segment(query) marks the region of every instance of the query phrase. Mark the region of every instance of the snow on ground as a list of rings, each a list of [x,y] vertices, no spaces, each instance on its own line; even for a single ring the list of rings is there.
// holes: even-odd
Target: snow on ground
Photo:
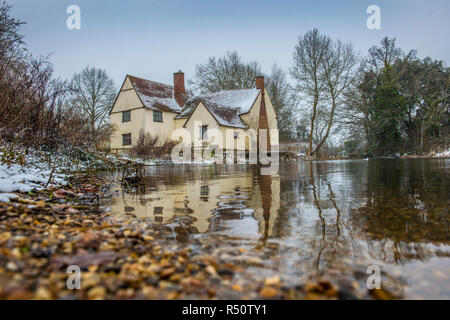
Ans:
[[[9,164],[0,163],[0,201],[9,202],[9,200],[14,198],[14,194],[10,192],[18,192],[23,193],[43,189],[49,181],[49,186],[57,185],[61,185],[65,183],[66,176],[62,174],[53,173],[50,183],[49,180],[51,174],[50,170],[41,169],[36,166],[21,166],[17,164]]]
[[[0,193],[0,202],[9,202],[11,199],[15,199],[19,197],[15,194],[11,193]]]
[[[165,165],[169,165],[173,163],[170,160],[160,159],[145,160],[127,155],[126,154],[122,154],[117,156],[115,155],[107,155],[106,158],[112,161],[118,161],[116,160],[123,161],[130,161],[135,163],[144,165],[149,166]]]
[[[448,149],[442,152],[437,153],[435,156],[435,157],[439,158],[443,158],[450,157],[450,149]]]

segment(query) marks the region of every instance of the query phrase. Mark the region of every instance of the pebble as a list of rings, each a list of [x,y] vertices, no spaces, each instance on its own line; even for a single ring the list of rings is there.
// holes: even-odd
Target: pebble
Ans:
[[[259,293],[262,298],[267,299],[272,299],[277,296],[278,292],[277,290],[272,287],[270,287],[266,286],[261,289]]]
[[[265,280],[265,285],[267,286],[271,286],[276,285],[280,283],[280,277],[278,276],[275,276],[267,278]]]
[[[104,299],[106,294],[106,290],[105,288],[100,286],[95,286],[97,287],[94,287],[88,291],[88,299],[95,300],[99,300]]]

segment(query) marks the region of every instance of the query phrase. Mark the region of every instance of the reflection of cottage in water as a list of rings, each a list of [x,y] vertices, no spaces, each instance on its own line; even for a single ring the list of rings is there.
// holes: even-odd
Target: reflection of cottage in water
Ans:
[[[174,222],[200,233],[211,231],[223,231],[227,234],[242,234],[241,230],[245,228],[245,234],[254,237],[262,236],[266,238],[272,235],[273,228],[280,204],[280,181],[278,176],[261,176],[249,170],[236,177],[236,175],[231,176],[214,174],[212,178],[208,172],[197,171],[191,179],[182,179],[186,172],[180,171],[181,177],[170,177],[171,183],[167,183],[167,177],[162,178],[158,183],[158,177],[152,177],[153,185],[146,194],[138,195],[126,194],[122,197],[114,199],[112,203],[112,212],[121,212],[125,214],[132,214],[139,218],[150,218],[155,224],[165,224]],[[208,170],[207,166],[199,170]]]

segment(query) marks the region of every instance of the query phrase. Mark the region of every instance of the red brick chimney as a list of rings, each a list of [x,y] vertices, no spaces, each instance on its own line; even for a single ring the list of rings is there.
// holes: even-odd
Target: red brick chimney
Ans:
[[[268,119],[266,110],[265,99],[264,77],[260,76],[259,76],[257,77],[256,78],[256,88],[260,90],[261,90],[261,100],[259,118],[259,122],[258,129],[267,129],[267,147],[269,152],[271,148],[270,139],[270,135],[269,130]],[[258,131],[258,135],[257,133],[258,141],[259,141],[259,130]],[[259,142],[258,143],[258,149],[259,147]]]
[[[256,79],[256,88],[262,90],[261,92],[264,96],[264,77],[262,76],[257,76]]]
[[[174,98],[180,106],[181,107],[183,106],[186,100],[186,94],[184,78],[184,74],[180,69],[178,72],[174,73]]]

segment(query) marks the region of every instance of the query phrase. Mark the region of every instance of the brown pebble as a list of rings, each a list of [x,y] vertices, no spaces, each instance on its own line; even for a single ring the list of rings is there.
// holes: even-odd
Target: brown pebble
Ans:
[[[233,290],[241,292],[243,291],[243,287],[242,286],[238,284],[234,284],[232,287]]]
[[[267,286],[261,289],[259,293],[262,298],[267,299],[272,299],[278,294],[277,290],[271,287],[267,287]]]
[[[166,268],[161,271],[160,276],[162,278],[166,278],[170,276],[175,273],[175,268]]]
[[[265,285],[268,286],[276,285],[280,283],[280,277],[278,276],[274,276],[272,277],[266,278],[265,281]]]
[[[97,300],[99,300],[104,299],[104,298],[106,294],[106,290],[104,287],[96,286],[98,287],[94,287],[88,291],[88,299]]]

